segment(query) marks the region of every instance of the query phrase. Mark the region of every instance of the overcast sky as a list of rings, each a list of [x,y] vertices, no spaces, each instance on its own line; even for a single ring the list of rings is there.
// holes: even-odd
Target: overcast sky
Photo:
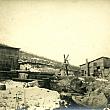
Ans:
[[[63,54],[69,54],[69,62],[74,65],[79,65],[86,62],[84,61],[87,57],[89,61],[99,57],[104,56],[110,57],[110,1],[108,0],[0,0],[0,42],[3,43],[7,44],[11,46],[20,47],[22,51],[23,50],[29,52],[42,56],[55,60],[59,61],[63,61]]]

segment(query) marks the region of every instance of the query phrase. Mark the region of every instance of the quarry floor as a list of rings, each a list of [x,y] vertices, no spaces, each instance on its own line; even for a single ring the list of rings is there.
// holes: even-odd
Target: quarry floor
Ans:
[[[6,90],[0,90],[0,110],[15,110],[15,108],[20,107],[18,108],[22,108],[24,104],[28,106],[28,110],[47,110],[45,109],[54,110],[52,109],[56,108],[60,107],[59,100],[60,102],[60,94],[56,91],[49,90],[44,88],[40,88],[36,86],[35,87],[31,87],[25,88],[23,87],[24,83],[22,82],[17,82],[10,80],[3,82],[6,86]]]

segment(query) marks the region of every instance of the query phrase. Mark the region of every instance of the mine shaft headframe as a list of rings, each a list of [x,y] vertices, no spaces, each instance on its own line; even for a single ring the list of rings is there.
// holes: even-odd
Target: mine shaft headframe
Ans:
[[[69,53],[66,57],[64,53],[64,60],[67,60],[69,56]]]
[[[68,65],[69,63],[68,61],[69,53],[66,57],[64,53],[64,68],[66,72],[67,76],[68,74]]]
[[[69,53],[66,57],[64,53],[64,63],[67,63],[68,65],[68,61]]]

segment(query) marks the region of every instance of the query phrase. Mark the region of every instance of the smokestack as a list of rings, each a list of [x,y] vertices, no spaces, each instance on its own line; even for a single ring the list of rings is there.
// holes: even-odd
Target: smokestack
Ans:
[[[90,76],[89,71],[89,66],[88,59],[86,59],[86,72],[87,76]]]

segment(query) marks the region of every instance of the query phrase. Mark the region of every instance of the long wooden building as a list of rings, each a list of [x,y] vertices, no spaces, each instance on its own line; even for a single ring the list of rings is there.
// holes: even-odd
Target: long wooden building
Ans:
[[[102,57],[98,58],[94,60],[89,62],[87,60],[85,64],[80,65],[80,70],[82,75],[84,76],[88,76],[89,74],[89,76],[94,75],[92,76],[97,76],[101,75],[103,77],[109,74],[110,72],[110,58],[106,57]]]
[[[19,56],[19,48],[12,47],[2,44],[0,44],[0,78],[5,77],[6,77],[7,74],[6,73],[11,71],[12,70],[20,69],[19,68],[18,62]]]

